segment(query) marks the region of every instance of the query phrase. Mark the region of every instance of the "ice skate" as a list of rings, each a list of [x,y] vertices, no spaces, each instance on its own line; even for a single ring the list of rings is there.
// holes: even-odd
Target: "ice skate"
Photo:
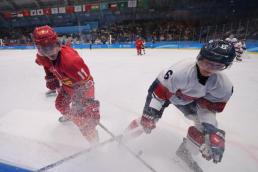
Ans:
[[[56,94],[56,90],[49,90],[45,93],[46,97],[50,97],[58,95]]]
[[[60,116],[62,117],[59,117],[58,121],[61,123],[70,121],[71,119],[69,117],[65,116]]]
[[[192,158],[192,156],[188,149],[186,147],[186,137],[185,139],[184,137],[183,142],[179,147],[176,152],[176,154],[190,169],[194,172],[203,172],[203,171],[199,166],[196,161]]]

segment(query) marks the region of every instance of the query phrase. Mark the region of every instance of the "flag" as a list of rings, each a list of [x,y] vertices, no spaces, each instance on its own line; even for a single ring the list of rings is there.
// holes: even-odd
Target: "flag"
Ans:
[[[44,8],[43,11],[44,15],[51,15],[52,14],[51,11],[52,11],[51,8]]]
[[[82,6],[81,5],[78,5],[74,6],[74,11],[77,12],[81,12],[82,10]]]
[[[17,17],[17,13],[15,12],[11,12],[11,14],[12,18],[13,18]]]
[[[91,10],[91,4],[86,4],[85,7],[85,11],[88,12]]]
[[[103,10],[109,9],[108,8],[108,3],[101,3],[100,5],[100,9]]]
[[[12,16],[11,12],[7,11],[5,12],[4,13],[4,18],[8,19],[13,17]]]
[[[67,6],[66,9],[66,13],[70,14],[75,12],[75,7],[73,6]]]
[[[58,8],[51,8],[51,14],[58,14]]]
[[[124,9],[124,8],[128,7],[128,2],[119,2],[118,5],[119,10],[120,9]]]
[[[91,4],[91,11],[98,11],[100,9],[99,4]]]
[[[16,12],[11,12],[7,11],[3,13],[5,18],[8,19],[17,17],[19,14]]]
[[[30,10],[30,15],[32,16],[36,16],[37,14],[37,10]]]
[[[109,5],[109,9],[112,11],[116,11],[117,9],[117,4],[115,3],[110,3]]]
[[[22,11],[23,13],[24,18],[25,17],[30,16],[30,11],[28,10],[24,10]]]
[[[128,0],[128,6],[129,8],[133,8],[137,6],[137,0]]]
[[[18,11],[17,13],[17,17],[23,17],[23,12],[22,11]]]
[[[145,8],[143,9],[148,9],[149,4],[148,1],[149,0],[138,0],[138,7]]]
[[[37,15],[44,15],[43,9],[38,9],[37,11]]]
[[[65,7],[59,7],[58,10],[59,13],[66,13],[66,11]]]

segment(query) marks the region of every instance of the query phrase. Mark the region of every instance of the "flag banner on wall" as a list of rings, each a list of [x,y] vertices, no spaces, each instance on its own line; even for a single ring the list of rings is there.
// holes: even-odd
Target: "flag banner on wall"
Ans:
[[[133,8],[137,6],[137,0],[128,0],[128,6],[129,8]]]
[[[75,12],[75,7],[73,6],[67,6],[66,9],[66,13],[70,14]]]
[[[23,17],[23,12],[22,11],[18,11],[17,13],[17,17]]]
[[[86,4],[85,7],[85,11],[88,12],[91,10],[91,5],[93,4]]]
[[[22,11],[23,13],[24,18],[25,17],[30,16],[30,11],[28,10],[24,10]]]
[[[91,11],[99,11],[99,8],[100,10],[99,4],[91,4]]]
[[[43,9],[38,9],[37,11],[37,15],[44,15]]]
[[[119,10],[120,9],[124,9],[124,8],[128,7],[128,2],[119,2],[118,5]]]
[[[37,14],[37,10],[30,10],[30,15],[32,16],[36,16]]]
[[[51,14],[58,14],[58,8],[51,8]]]
[[[12,16],[11,12],[7,11],[5,11],[4,14],[4,18],[8,19],[13,17]]]
[[[110,3],[109,5],[109,9],[112,11],[116,11],[117,9],[117,4],[115,3]]]
[[[78,5],[74,6],[74,11],[77,12],[81,12],[82,10],[82,6],[81,5]]]
[[[52,14],[51,11],[52,11],[51,8],[44,8],[43,11],[44,15],[51,15]]]
[[[147,0],[138,0],[138,7],[145,8],[143,9],[148,9],[149,3],[149,1]]]
[[[7,19],[12,18],[12,16],[11,12],[6,11],[2,14],[5,16],[3,17]]]
[[[11,14],[12,18],[17,17],[17,12],[11,12]]]
[[[93,11],[106,10],[108,9],[112,11],[117,11],[117,9],[121,9],[129,7],[136,7],[137,3],[137,1],[135,0],[129,0],[128,2],[126,1],[115,3],[104,3],[106,2],[89,4],[71,6],[61,7],[47,8],[41,9],[29,10],[25,9],[20,11],[15,12],[11,12],[9,11],[3,12],[3,14],[5,18],[22,17],[34,16],[41,15],[48,15],[61,13],[65,13],[70,14],[76,12],[81,12],[83,11],[88,12]],[[144,1],[146,0],[141,0]]]
[[[58,13],[66,13],[66,11],[65,7],[59,7],[58,9]]]
[[[103,10],[109,9],[108,8],[108,3],[101,3],[100,5],[100,9]]]

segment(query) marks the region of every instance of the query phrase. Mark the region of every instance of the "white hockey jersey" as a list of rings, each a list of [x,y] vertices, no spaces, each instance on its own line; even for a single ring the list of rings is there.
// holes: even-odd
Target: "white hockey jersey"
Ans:
[[[233,89],[232,83],[230,81],[222,72],[218,72],[213,74],[209,77],[204,85],[200,83],[197,70],[196,61],[182,61],[164,70],[159,74],[157,78],[162,86],[167,90],[166,96],[169,101],[173,104],[178,105],[184,105],[190,103],[195,100],[202,98],[209,101],[214,103],[219,102],[226,103],[232,95]],[[164,96],[157,95],[158,98],[164,99]],[[157,91],[155,94],[159,94]]]
[[[235,43],[238,42],[237,38],[231,38],[229,37],[225,39],[227,41],[231,43]]]

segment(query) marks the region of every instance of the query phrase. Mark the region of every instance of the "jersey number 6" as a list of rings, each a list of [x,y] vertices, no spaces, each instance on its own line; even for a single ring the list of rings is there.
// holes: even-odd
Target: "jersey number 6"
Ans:
[[[172,70],[168,70],[164,77],[164,79],[167,79],[165,80],[169,79],[169,78],[173,73],[173,71]]]

